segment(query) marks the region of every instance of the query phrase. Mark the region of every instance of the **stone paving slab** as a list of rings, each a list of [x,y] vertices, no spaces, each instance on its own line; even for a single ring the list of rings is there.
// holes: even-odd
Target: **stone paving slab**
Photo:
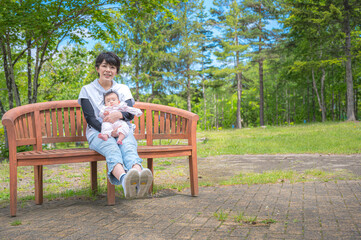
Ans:
[[[31,201],[18,204],[17,217],[9,217],[9,206],[0,209],[0,239],[326,239],[361,239],[361,180],[356,180],[339,181],[296,183],[283,182],[274,184],[201,187],[199,197],[191,197],[188,189],[181,192],[164,190],[155,196],[144,199],[126,200],[117,197],[115,206],[106,206],[106,196],[101,196],[93,200],[76,197],[51,201],[44,200],[44,205],[36,205]],[[243,155],[241,156],[222,156],[199,159],[199,172],[203,179],[210,176],[223,165],[222,177],[232,176],[242,170],[258,172],[275,169],[290,169],[298,171],[315,168],[331,171],[345,169],[360,177],[361,173],[361,155],[274,155],[270,156],[258,155]],[[253,224],[234,221],[243,214],[243,219],[258,217]],[[275,223],[266,224],[261,222],[271,218]],[[21,222],[19,226],[10,226],[16,221]],[[211,175],[206,172],[213,170]]]
[[[0,239],[7,239],[351,239],[361,239],[361,200],[360,195],[361,181],[331,181],[331,182],[287,183],[256,185],[250,186],[246,185],[211,187],[201,187],[199,197],[191,197],[188,191],[174,193],[158,197],[130,200],[116,199],[116,206],[106,206],[105,196],[96,200],[72,199],[49,201],[40,206],[30,203],[19,209],[17,217],[9,217],[9,207],[0,209]],[[255,224],[235,222],[235,217],[241,214],[248,217],[258,217]],[[222,213],[229,214],[221,222],[216,215]],[[276,223],[266,224],[260,222],[266,219],[274,219]],[[10,226],[16,220],[20,221],[22,225]]]

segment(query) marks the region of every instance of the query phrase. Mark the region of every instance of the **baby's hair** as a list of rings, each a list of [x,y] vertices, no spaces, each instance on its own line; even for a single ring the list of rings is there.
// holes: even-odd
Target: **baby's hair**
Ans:
[[[108,92],[104,93],[103,97],[104,95],[104,104],[105,102],[105,98],[111,94],[114,94],[112,93],[116,94],[116,95],[119,101],[119,97],[118,93],[112,90],[111,90]]]

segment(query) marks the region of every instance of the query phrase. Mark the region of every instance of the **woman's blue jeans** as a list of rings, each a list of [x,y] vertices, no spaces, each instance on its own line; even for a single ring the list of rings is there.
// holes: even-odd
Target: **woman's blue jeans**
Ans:
[[[132,131],[130,131],[127,137],[122,141],[123,145],[117,145],[117,138],[110,137],[106,142],[98,137],[98,133],[92,135],[88,138],[89,148],[96,151],[101,154],[106,158],[107,168],[107,172],[110,183],[115,185],[119,185],[122,183],[111,173],[116,165],[116,164],[120,164],[124,167],[125,171],[130,170],[134,164],[138,164],[142,167],[141,163],[142,161],[137,152],[137,142],[134,136]]]

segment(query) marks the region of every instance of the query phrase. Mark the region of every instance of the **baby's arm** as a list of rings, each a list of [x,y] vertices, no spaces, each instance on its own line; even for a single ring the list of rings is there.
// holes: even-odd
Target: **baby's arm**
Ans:
[[[109,110],[108,112],[106,106],[103,106],[100,108],[99,115],[102,119],[106,116],[109,115]]]

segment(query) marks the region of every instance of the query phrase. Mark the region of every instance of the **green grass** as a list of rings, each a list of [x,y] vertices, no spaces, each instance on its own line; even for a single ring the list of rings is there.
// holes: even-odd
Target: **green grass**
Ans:
[[[333,154],[354,154],[361,153],[361,149],[360,145],[361,139],[361,122],[341,122],[337,123],[331,122],[326,123],[304,124],[289,126],[273,127],[275,126],[268,126],[264,128],[246,128],[234,130],[206,131],[197,131],[197,138],[200,140],[197,145],[198,151],[198,156],[202,157],[233,154],[233,155],[246,154],[301,154],[310,153]]]
[[[219,221],[223,221],[227,220],[229,213],[225,212],[221,209],[222,210],[220,210],[217,212],[216,212],[213,214],[215,218],[216,217]]]
[[[352,180],[361,179],[361,176],[357,176],[344,170],[330,172],[317,169],[311,169],[304,172],[305,173],[298,172],[291,170],[280,170],[266,171],[262,173],[242,172],[228,180],[220,182],[221,185],[229,185],[246,184],[250,185],[257,184],[265,184],[272,183],[283,182],[287,181],[291,183],[299,182],[320,181],[329,182],[327,181],[348,180]]]
[[[20,220],[16,220],[12,222],[9,224],[12,226],[17,226],[22,224]]]

